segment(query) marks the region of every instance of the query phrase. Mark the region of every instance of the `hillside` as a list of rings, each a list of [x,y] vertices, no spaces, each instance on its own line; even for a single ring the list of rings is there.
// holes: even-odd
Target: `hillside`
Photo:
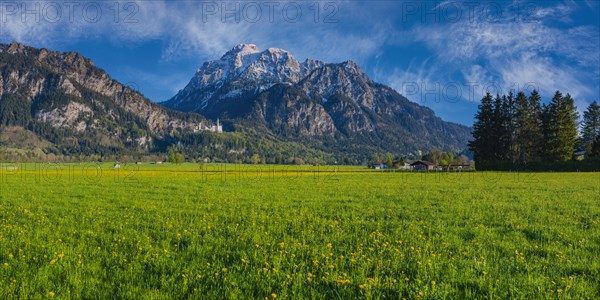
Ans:
[[[5,147],[30,148],[60,155],[78,154],[103,156],[118,153],[148,153],[152,151],[162,151],[176,137],[189,132],[200,125],[207,125],[206,120],[197,114],[189,114],[172,111],[152,102],[136,91],[114,80],[90,60],[75,52],[63,53],[29,47],[18,43],[7,45],[0,45],[0,128],[0,139]],[[25,145],[10,137],[19,131],[31,141],[42,140],[45,142],[29,143]]]

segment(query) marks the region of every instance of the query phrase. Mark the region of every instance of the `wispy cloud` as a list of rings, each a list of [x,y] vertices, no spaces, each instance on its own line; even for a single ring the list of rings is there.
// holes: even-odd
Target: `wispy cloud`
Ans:
[[[75,40],[96,37],[115,43],[129,43],[157,39],[164,41],[166,45],[163,55],[164,60],[195,56],[205,59],[220,55],[238,43],[255,43],[262,47],[285,47],[302,57],[314,57],[331,60],[344,59],[365,59],[377,52],[386,41],[385,32],[390,30],[379,22],[370,21],[364,23],[358,31],[348,27],[347,18],[365,13],[356,11],[363,4],[341,1],[319,2],[277,1],[173,1],[159,0],[147,1],[137,0],[133,1],[79,1],[61,3],[49,1],[27,1],[8,7],[13,13],[5,13],[0,32],[0,37],[5,41],[15,39],[28,44],[50,46]],[[38,10],[35,14],[22,18],[23,10]],[[55,8],[62,11],[59,17],[52,15]]]
[[[495,82],[506,89],[522,87],[533,83],[543,92],[547,94],[559,89],[578,97],[589,99],[598,95],[598,90],[590,88],[590,79],[600,76],[598,55],[592,55],[600,51],[598,39],[599,32],[597,27],[587,26],[556,27],[554,23],[559,16],[566,21],[577,5],[559,3],[554,6],[533,8],[532,13],[533,18],[512,18],[509,11],[504,13],[505,18],[490,19],[479,15],[469,19],[465,18],[452,24],[435,24],[413,27],[408,34],[417,42],[425,44],[432,52],[436,53],[437,61],[446,65],[447,69],[456,68],[460,70],[466,82]],[[514,9],[514,4],[505,9]]]

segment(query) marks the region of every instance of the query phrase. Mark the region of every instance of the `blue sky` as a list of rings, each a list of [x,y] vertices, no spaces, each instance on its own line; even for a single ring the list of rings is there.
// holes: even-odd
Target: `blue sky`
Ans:
[[[600,3],[595,1],[348,1],[118,1],[0,1],[0,39],[4,44],[15,40],[29,45],[63,51],[77,51],[90,58],[114,78],[138,89],[153,101],[165,101],[186,85],[198,67],[205,61],[216,59],[238,43],[253,43],[262,49],[273,47],[286,49],[299,59],[313,58],[331,62],[355,60],[372,79],[391,86],[413,101],[429,107],[445,120],[471,125],[481,93],[538,88],[547,102],[556,89],[573,95],[581,112],[591,101],[600,100]]]

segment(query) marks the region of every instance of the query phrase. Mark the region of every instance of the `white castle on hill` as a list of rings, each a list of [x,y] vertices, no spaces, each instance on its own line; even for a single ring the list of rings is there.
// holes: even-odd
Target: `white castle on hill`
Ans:
[[[206,126],[205,126],[201,123],[198,124],[194,130],[194,132],[205,131],[209,131],[217,133],[223,133],[222,126],[219,119],[217,119],[216,125],[211,125],[210,127]]]

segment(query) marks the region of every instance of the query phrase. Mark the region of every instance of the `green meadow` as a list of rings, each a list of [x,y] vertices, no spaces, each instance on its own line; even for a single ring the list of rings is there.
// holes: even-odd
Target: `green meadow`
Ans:
[[[114,170],[112,164],[1,164],[0,169],[0,299],[122,299],[383,299],[600,299],[600,173],[489,173],[485,172],[435,173],[382,172],[361,167],[314,166],[196,165],[128,165]]]

